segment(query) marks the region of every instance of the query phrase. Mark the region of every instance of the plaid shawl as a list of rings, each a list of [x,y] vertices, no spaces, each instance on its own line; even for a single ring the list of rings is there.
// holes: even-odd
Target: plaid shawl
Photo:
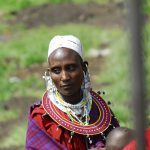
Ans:
[[[29,116],[28,126],[26,138],[26,145],[25,149],[28,150],[67,150],[67,148],[66,148],[62,145],[57,142],[51,137],[43,130],[39,127],[33,119]]]
[[[37,103],[32,106],[31,106],[28,117],[28,127],[26,135],[26,142],[25,149],[28,150],[67,150],[67,148],[60,144],[56,141],[50,136],[48,134],[44,129],[40,128],[40,127],[32,117],[31,114],[35,107],[39,107],[37,106],[41,105],[41,102],[39,102]]]

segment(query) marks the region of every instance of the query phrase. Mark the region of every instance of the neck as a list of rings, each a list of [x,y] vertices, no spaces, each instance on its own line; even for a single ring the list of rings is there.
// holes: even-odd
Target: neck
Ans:
[[[61,93],[61,95],[64,101],[71,104],[75,104],[79,103],[82,99],[83,95],[83,92],[81,90],[75,93],[76,94],[71,95],[67,96],[69,95],[65,96],[67,95],[62,95]]]

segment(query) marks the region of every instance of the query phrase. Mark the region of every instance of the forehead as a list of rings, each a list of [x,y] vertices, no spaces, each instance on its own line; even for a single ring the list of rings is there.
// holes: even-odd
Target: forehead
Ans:
[[[81,60],[79,55],[73,50],[66,48],[60,48],[56,50],[49,56],[48,62],[49,60],[49,63],[59,62],[64,61],[76,62],[80,62],[80,60]]]

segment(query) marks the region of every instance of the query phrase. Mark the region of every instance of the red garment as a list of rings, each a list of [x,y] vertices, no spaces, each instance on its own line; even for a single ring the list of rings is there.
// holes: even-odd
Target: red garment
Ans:
[[[145,135],[146,141],[146,150],[150,150],[150,129],[149,127],[146,131]],[[128,145],[123,148],[123,150],[136,150],[136,141],[134,140],[132,141],[131,141]]]
[[[83,136],[78,134],[79,135],[75,134],[72,139],[70,143],[67,141],[69,141],[71,136],[69,131],[68,130],[64,130],[61,128],[59,128],[57,123],[53,121],[50,117],[46,116],[42,119],[42,115],[45,114],[45,111],[41,105],[40,107],[36,107],[32,112],[31,116],[39,125],[42,129],[46,130],[47,133],[57,141],[67,147],[68,150],[73,150],[71,149],[80,150],[86,150],[86,148],[85,141]],[[62,117],[66,118],[66,116],[62,111]],[[59,112],[59,109],[58,110]]]
[[[134,140],[132,141],[128,144],[128,145],[123,148],[123,150],[136,150],[136,141]]]
[[[145,150],[150,150],[150,128],[148,128],[146,132],[146,142],[147,146],[146,147],[147,149]]]
[[[74,132],[72,139],[71,138],[71,133],[76,129],[71,130],[67,129],[71,126],[68,126],[69,122],[69,118],[66,113],[65,113],[58,108],[59,107],[54,107],[48,103],[47,99],[45,99],[47,103],[45,103],[46,107],[48,104],[48,109],[47,109],[41,105],[41,101],[39,104],[35,104],[31,107],[30,112],[29,127],[27,133],[26,143],[27,147],[31,147],[31,146],[36,149],[37,147],[35,144],[37,139],[41,144],[41,142],[42,138],[46,140],[50,139],[50,142],[45,144],[42,142],[47,149],[47,145],[51,145],[55,146],[55,142],[56,143],[56,147],[60,147],[65,148],[68,150],[85,150],[88,148],[101,148],[105,146],[106,138],[109,132],[115,128],[115,127],[119,127],[119,125],[118,121],[103,99],[93,92],[94,97],[95,96],[96,100],[94,99],[92,104],[92,108],[90,112],[90,124],[94,126],[90,128],[90,132],[97,132],[94,134],[89,135],[91,136],[84,135],[85,129],[82,135],[77,132]],[[99,133],[100,129],[103,130],[101,129],[105,128],[105,130]],[[45,134],[44,136],[40,138],[41,134]],[[39,129],[39,131],[34,129],[37,128]],[[45,138],[45,135],[49,135],[47,136]],[[50,112],[47,111],[50,109]],[[97,125],[101,125],[102,126],[97,126]],[[55,115],[53,115],[54,113],[55,111]],[[109,121],[110,118],[110,123]]]
[[[40,128],[38,124],[36,123],[34,119],[32,119],[30,115],[29,113],[28,120],[28,129],[27,127],[26,137],[25,150],[50,150],[48,149],[56,150],[67,150],[67,148],[63,145],[59,143],[55,140],[49,135],[47,134],[45,130]]]

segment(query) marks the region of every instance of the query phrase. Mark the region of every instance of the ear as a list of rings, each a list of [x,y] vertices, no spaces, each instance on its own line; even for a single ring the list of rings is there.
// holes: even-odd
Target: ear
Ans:
[[[84,61],[84,62],[87,68],[88,65],[88,62],[86,61]]]
[[[88,63],[87,61],[84,61],[82,67],[83,65],[83,70],[86,74],[87,71]]]

